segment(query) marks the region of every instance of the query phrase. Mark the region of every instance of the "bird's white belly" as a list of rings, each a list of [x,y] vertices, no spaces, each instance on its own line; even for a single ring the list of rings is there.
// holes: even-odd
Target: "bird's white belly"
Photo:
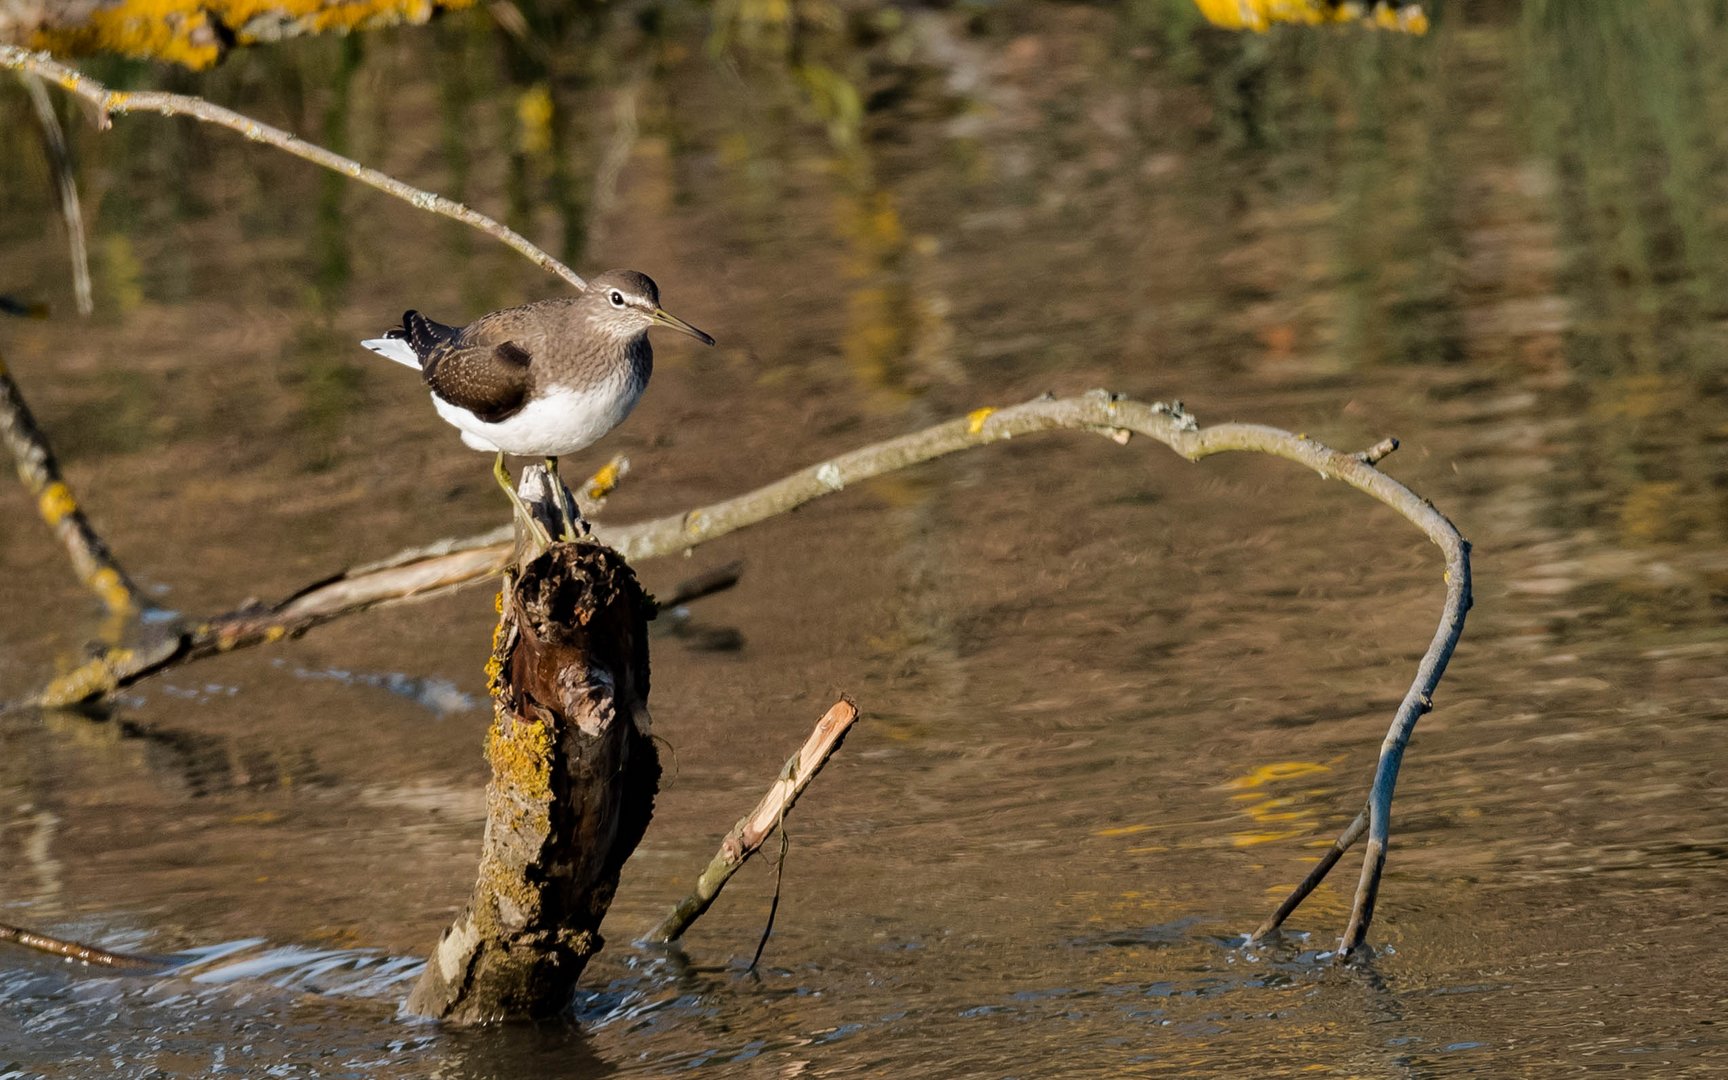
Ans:
[[[595,442],[626,418],[642,395],[642,385],[613,385],[591,390],[555,389],[533,399],[514,415],[495,424],[482,421],[468,411],[432,396],[434,406],[443,418],[461,431],[463,442],[475,450],[500,451],[519,456],[562,456],[572,454]]]

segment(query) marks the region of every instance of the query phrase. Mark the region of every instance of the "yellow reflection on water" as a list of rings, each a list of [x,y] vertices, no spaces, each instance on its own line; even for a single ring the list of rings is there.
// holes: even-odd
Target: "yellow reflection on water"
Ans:
[[[1272,782],[1330,771],[1330,766],[1313,762],[1287,761],[1270,763],[1256,768],[1245,775],[1226,782],[1225,787],[1238,790],[1256,788]]]
[[[1248,827],[1232,832],[1229,839],[1236,848],[1249,847],[1309,835],[1318,829],[1320,822],[1315,800],[1307,797],[1311,792],[1294,795],[1275,795],[1271,788],[1285,781],[1331,771],[1331,765],[1304,761],[1282,761],[1265,764],[1223,784],[1223,789],[1236,792],[1229,799],[1242,804],[1239,810],[1251,820]]]

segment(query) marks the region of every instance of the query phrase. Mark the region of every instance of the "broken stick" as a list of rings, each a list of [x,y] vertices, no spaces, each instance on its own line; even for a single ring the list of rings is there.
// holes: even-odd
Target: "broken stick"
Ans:
[[[856,705],[845,696],[824,714],[800,750],[787,760],[774,784],[751,812],[734,825],[691,891],[644,940],[665,943],[675,940],[710,907],[727,882],[764,843],[793,807],[800,795],[839,746],[859,715]]]

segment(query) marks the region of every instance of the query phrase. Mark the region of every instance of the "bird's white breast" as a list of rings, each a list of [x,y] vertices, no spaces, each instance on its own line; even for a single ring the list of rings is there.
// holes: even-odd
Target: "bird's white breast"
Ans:
[[[432,396],[433,403],[440,416],[461,431],[463,442],[474,449],[503,452],[520,456],[562,456],[572,454],[592,444],[625,419],[641,397],[646,382],[623,378],[588,389],[548,387],[528,402],[518,413],[498,423],[485,423],[466,410]]]

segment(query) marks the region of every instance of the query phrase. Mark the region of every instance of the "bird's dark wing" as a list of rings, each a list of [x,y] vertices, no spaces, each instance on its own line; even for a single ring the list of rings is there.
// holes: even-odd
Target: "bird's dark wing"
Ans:
[[[532,390],[531,354],[515,341],[502,339],[477,324],[463,330],[441,325],[411,311],[404,316],[401,334],[420,358],[423,378],[437,398],[470,412],[489,424],[510,418],[524,406]]]

